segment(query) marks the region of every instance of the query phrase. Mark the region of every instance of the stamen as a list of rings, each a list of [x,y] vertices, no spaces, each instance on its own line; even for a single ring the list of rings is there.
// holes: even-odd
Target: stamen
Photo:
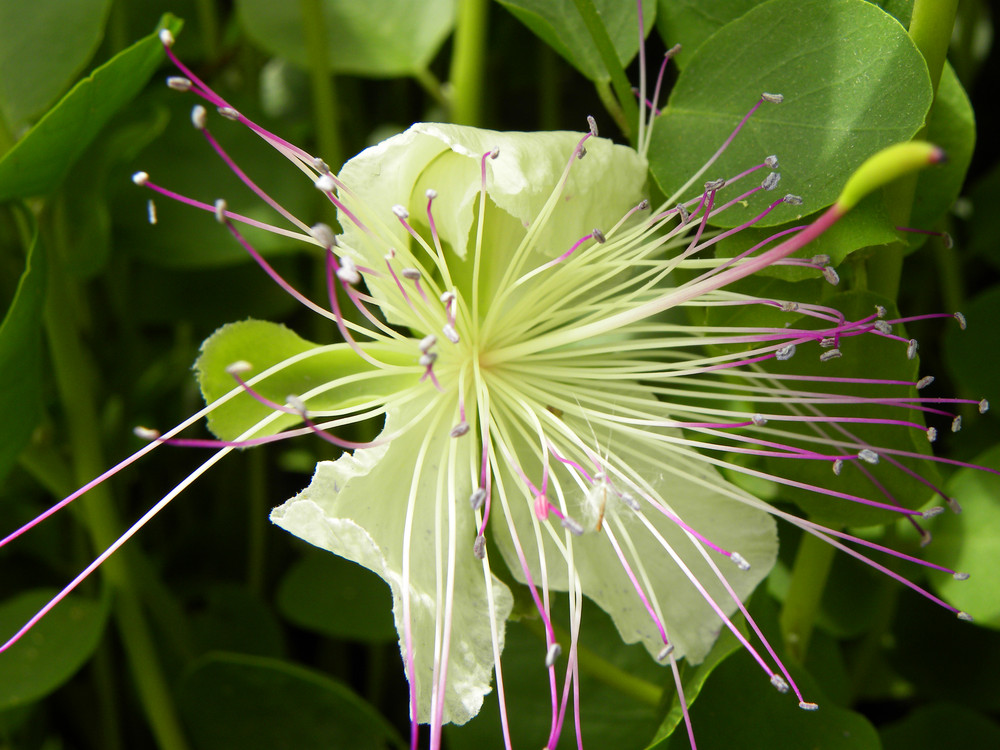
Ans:
[[[421,352],[428,353],[431,348],[436,344],[437,340],[436,336],[432,334],[424,337],[420,342],[418,346]]]
[[[472,510],[475,511],[479,510],[483,505],[487,497],[487,493],[486,489],[482,487],[478,487],[472,494],[470,497],[470,505]]]
[[[792,358],[796,350],[796,346],[793,344],[789,344],[776,350],[775,356],[778,361],[786,361]]]
[[[966,330],[967,324],[966,319],[963,313],[959,312],[955,312],[953,315],[958,322],[961,330]]]
[[[779,693],[784,694],[788,692],[790,687],[786,679],[779,674],[774,673],[771,677],[771,683]]]
[[[147,202],[147,215],[149,224],[153,225],[157,225],[157,214],[155,202],[151,198]]]
[[[598,137],[598,129],[596,121],[594,117],[588,114],[587,120],[590,132],[593,137]]]
[[[486,541],[484,536],[481,534],[476,537],[473,547],[473,552],[476,557],[482,561],[485,557],[485,553]]]
[[[554,642],[548,648],[545,659],[545,664],[546,668],[552,668],[562,653],[561,647],[558,643]]]
[[[228,206],[226,201],[223,199],[217,199],[214,204],[214,214],[217,222],[221,224],[226,223]]]
[[[453,344],[458,344],[460,341],[460,337],[453,325],[447,324],[442,327],[442,332],[447,339]]]
[[[874,465],[879,464],[879,455],[875,451],[866,448],[858,452],[858,458],[867,463]]]
[[[772,169],[777,169],[779,165],[779,161],[777,155],[770,155],[764,159],[764,163],[768,168]]]
[[[166,79],[167,86],[175,91],[186,92],[190,90],[192,86],[192,81],[186,77],[178,76],[171,76]]]
[[[761,93],[761,99],[766,102],[778,104],[778,103],[782,103],[784,98],[782,94],[770,93]]]
[[[169,48],[173,46],[175,42],[174,34],[168,29],[164,28],[165,29],[161,29],[158,36],[160,41],[165,47]]]
[[[776,172],[770,172],[762,182],[760,186],[764,191],[771,191],[777,186],[780,180],[780,173]]]
[[[812,711],[816,711],[819,707],[817,703],[804,701],[799,701],[798,707],[803,710]]]
[[[961,415],[959,415],[954,417],[951,424],[951,432],[956,433],[960,431],[962,426],[962,419]]]
[[[656,660],[662,664],[666,662],[671,655],[675,649],[674,644],[668,643],[657,653]]]
[[[333,178],[328,174],[323,174],[314,181],[314,186],[323,193],[332,193],[336,188],[336,184]]]
[[[470,426],[467,422],[463,421],[452,428],[449,433],[452,438],[457,438],[466,435],[470,430]]]
[[[239,121],[241,116],[238,110],[229,106],[221,106],[216,109],[220,115],[232,121]]]
[[[207,111],[204,106],[199,104],[192,107],[191,117],[191,121],[194,127],[198,130],[205,130],[207,119]]]
[[[355,262],[347,255],[340,257],[340,266],[336,271],[336,276],[346,284],[353,286],[359,284],[361,280],[361,276],[356,267]]]
[[[839,274],[837,272],[832,266],[823,266],[822,273],[825,279],[832,285],[838,285],[840,280]]]
[[[906,353],[907,359],[912,360],[916,357],[917,352],[919,345],[916,339],[910,339],[907,343],[907,349]]]
[[[978,410],[980,414],[986,413],[989,409],[989,404],[988,400],[984,398],[978,404]]]
[[[134,184],[141,187],[146,185],[149,179],[149,173],[142,171],[140,171],[133,174],[132,179]]]
[[[842,357],[842,353],[839,348],[835,348],[827,351],[821,354],[819,358],[820,362],[825,362]]]
[[[749,561],[737,552],[730,552],[730,558],[741,571],[748,571],[751,567]]]

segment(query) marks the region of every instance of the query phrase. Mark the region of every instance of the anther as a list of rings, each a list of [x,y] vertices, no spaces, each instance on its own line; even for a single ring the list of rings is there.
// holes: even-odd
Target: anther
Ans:
[[[313,159],[313,166],[316,170],[318,172],[323,175],[326,175],[330,174],[330,169],[327,163],[322,159],[318,157]]]
[[[825,279],[832,285],[838,285],[840,280],[839,274],[836,271],[832,266],[823,266],[822,273]]]
[[[778,155],[770,155],[764,159],[764,165],[771,169],[775,169],[779,166]]]
[[[331,248],[337,245],[335,234],[330,226],[324,223],[317,223],[310,228],[310,233],[319,244],[326,248]]]
[[[945,498],[948,508],[955,514],[959,514],[962,512],[962,508],[959,502],[955,498],[951,497],[947,497]]]
[[[147,201],[147,212],[148,222],[152,225],[156,225],[158,220],[157,217],[156,205],[152,198]]]
[[[392,211],[399,219],[406,220],[409,216],[408,210],[401,205],[397,204],[392,207]]]
[[[786,194],[782,200],[785,204],[797,206],[803,204],[803,199],[799,196],[792,194]]]
[[[779,361],[785,361],[791,359],[796,350],[796,346],[794,344],[790,344],[780,348],[775,352],[776,359]]]
[[[454,292],[449,290],[444,292],[440,296],[440,300],[447,308],[456,300],[457,296]]]
[[[426,352],[421,355],[418,361],[420,365],[424,367],[428,367],[432,366],[438,357],[437,353],[433,352]]]
[[[838,476],[840,475],[844,464],[844,461],[841,459],[837,459],[833,462],[832,467],[833,473]]]
[[[942,232],[940,236],[941,241],[945,249],[952,249],[954,246],[954,240],[951,234],[947,232]]]
[[[866,448],[858,452],[858,458],[867,463],[875,465],[879,463],[879,455],[875,451]]]
[[[169,29],[164,28],[160,30],[159,34],[159,38],[162,44],[167,47],[172,47],[175,41],[174,35],[172,33]]]
[[[880,305],[875,305],[876,314],[879,319],[884,319],[887,315],[887,311],[885,307]]]
[[[235,121],[239,119],[240,115],[239,111],[234,108],[230,107],[218,107],[217,110],[219,114],[227,119]]]
[[[606,237],[600,229],[595,228],[592,230],[593,238],[597,243],[602,244],[606,242]]]
[[[749,561],[737,552],[730,552],[730,558],[740,571],[748,571],[751,567]]]
[[[500,154],[500,150],[499,147],[495,147],[489,154],[489,158],[493,160],[497,159]]]
[[[470,426],[467,422],[463,420],[451,429],[449,435],[453,438],[458,438],[467,434],[470,430]]]
[[[546,668],[550,668],[554,666],[559,657],[561,656],[562,652],[561,646],[554,641],[549,647],[546,654],[545,663]]]
[[[667,644],[657,653],[656,660],[661,664],[666,662],[674,650],[674,646],[671,644]]]
[[[758,413],[753,415],[751,419],[752,424],[756,426],[762,426],[766,424],[768,420],[762,415]]]
[[[795,302],[788,301],[781,303],[781,311],[786,312],[793,312],[798,311],[799,307],[799,303]]]
[[[428,335],[421,340],[418,346],[421,352],[426,353],[435,345],[437,341],[437,337],[433,335]]]
[[[620,500],[628,507],[632,510],[638,512],[641,507],[639,503],[631,494],[627,492],[623,492],[620,497]]]
[[[361,276],[357,269],[353,260],[347,256],[340,257],[341,266],[336,272],[337,277],[343,282],[353,286],[361,282]]]
[[[892,334],[892,326],[885,320],[880,319],[874,322],[874,326],[876,330],[883,334],[888,335]]]
[[[777,691],[783,694],[788,692],[790,688],[788,683],[783,676],[775,673],[771,675],[770,681]]]
[[[831,257],[827,254],[816,254],[810,259],[810,263],[814,265],[821,266],[825,266],[831,264]]]
[[[952,419],[951,430],[954,434],[955,433],[961,430],[962,424],[962,418],[960,414]]]
[[[594,117],[588,114],[587,120],[590,132],[593,137],[598,137],[598,129],[596,121]]]
[[[292,395],[288,395],[285,401],[286,405],[299,413],[305,417],[308,411],[305,404],[298,396]]]
[[[982,414],[986,413],[989,409],[989,404],[988,400],[984,398],[979,402],[978,407],[979,413]]]
[[[825,337],[820,340],[819,344],[821,348],[831,348],[836,346],[837,339],[833,337]]]
[[[937,430],[933,427],[929,427],[926,432],[928,442],[932,443],[936,441],[937,437]]]
[[[191,113],[191,121],[194,127],[198,130],[202,130],[206,127],[207,117],[207,110],[201,104],[193,106]]]
[[[144,186],[148,182],[149,178],[148,172],[143,171],[133,173],[132,178],[133,183],[138,186]]]
[[[936,517],[944,512],[944,508],[941,506],[933,506],[929,508],[921,513],[921,517],[925,519],[930,519]]]
[[[191,80],[185,77],[179,76],[169,76],[166,81],[168,87],[176,91],[185,92],[189,91],[192,85]]]
[[[761,184],[761,188],[766,191],[772,190],[777,186],[780,181],[780,173],[776,172],[770,172]]]
[[[327,174],[323,174],[314,181],[314,186],[319,190],[326,193],[333,192],[336,186],[335,182],[331,176]]]
[[[683,225],[687,223],[690,217],[690,213],[684,205],[685,204],[678,204],[677,208],[680,219],[680,223]]]
[[[842,357],[842,352],[838,348],[834,348],[822,353],[819,358],[820,362],[825,362]]]
[[[959,611],[955,614],[959,619],[968,622],[974,622],[973,617],[967,613],[963,611]]]
[[[471,495],[469,500],[471,508],[474,511],[478,510],[484,505],[487,495],[486,489],[482,487],[478,487]]]
[[[765,92],[761,94],[761,99],[766,102],[778,104],[783,102],[783,95],[781,94],[769,93]]]
[[[230,364],[225,368],[225,372],[231,376],[238,375],[251,371],[253,367],[251,363],[245,360],[239,360]]]
[[[160,437],[161,433],[157,430],[140,426],[136,426],[133,430],[134,434],[141,439],[149,441],[157,439]]]
[[[906,353],[907,359],[911,360],[915,358],[919,345],[916,339],[910,339],[907,344],[907,351]]]
[[[432,189],[426,189],[425,196],[429,199],[427,200],[432,200],[436,198],[438,194],[436,190]]]
[[[582,536],[584,532],[583,526],[573,518],[567,515],[562,518],[561,521],[562,526],[572,533],[575,536]]]
[[[405,278],[409,280],[416,281],[420,280],[422,276],[420,271],[418,269],[410,267],[402,269],[400,273]]]
[[[216,220],[220,223],[224,223],[226,220],[226,213],[228,206],[226,201],[220,198],[215,201],[214,206],[214,213]]]
[[[954,312],[954,317],[958,322],[961,330],[965,330],[967,326],[967,322],[965,317],[963,313],[959,312]]]
[[[478,535],[473,546],[473,552],[476,557],[482,561],[485,557],[485,549],[486,541],[484,535]]]
[[[646,199],[642,199],[637,206],[637,210],[648,210],[650,207],[650,202]]]
[[[584,158],[586,156],[587,152],[586,148],[582,146],[580,146],[577,152],[577,158],[580,159]]]
[[[814,711],[818,710],[819,706],[815,702],[800,701],[798,705],[800,709],[810,711]]]
[[[449,341],[454,344],[458,344],[460,340],[460,337],[453,325],[449,324],[444,325],[442,328],[442,332]]]
[[[704,188],[706,192],[709,192],[721,190],[726,184],[724,177],[704,183]]]
[[[957,571],[953,573],[953,579],[959,581],[964,581],[969,579],[970,574],[966,572],[959,572]]]

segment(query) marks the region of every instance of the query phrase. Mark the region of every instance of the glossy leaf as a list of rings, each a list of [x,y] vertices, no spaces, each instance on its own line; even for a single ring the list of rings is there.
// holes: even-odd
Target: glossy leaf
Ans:
[[[456,0],[368,0],[360,3],[353,0],[321,0],[327,41],[328,63],[332,71],[371,77],[403,76],[424,71],[453,27],[456,9]],[[270,54],[282,57],[302,68],[308,67],[303,30],[304,20],[299,2],[276,3],[269,0],[238,0],[237,5],[241,25],[250,37]]]
[[[668,47],[680,43],[683,49],[673,58],[679,68],[685,67],[698,47],[714,33],[724,26],[760,4],[763,0],[717,0],[708,4],[697,0],[659,0],[656,24],[661,38]]]
[[[136,96],[165,57],[156,31],[155,32],[117,55],[80,82],[25,135],[0,161],[0,202],[16,197],[28,197],[47,193],[56,187],[76,160],[115,113]],[[162,26],[178,34],[182,23],[168,14],[162,21]]]
[[[608,81],[611,77],[598,51],[574,0],[499,0],[507,9],[587,78],[594,81]],[[635,3],[622,3],[618,0],[594,0],[594,5],[603,22],[623,68],[634,58],[638,50],[637,7]],[[643,6],[643,17],[646,30],[650,30],[655,19],[656,5],[647,1]]]
[[[731,177],[777,153],[782,177],[781,190],[803,196],[803,206],[782,205],[760,222],[763,227],[777,225],[823,208],[834,201],[847,178],[865,158],[893,143],[910,139],[921,126],[931,102],[931,89],[925,63],[904,30],[890,15],[862,0],[771,0],[728,24],[700,46],[679,78],[664,113],[658,118],[650,152],[651,172],[665,193],[672,194],[709,159],[763,92],[783,94],[783,104],[764,103],[704,179]],[[751,197],[745,209],[723,212],[714,221],[724,226],[735,226],[756,215],[775,198],[765,192]],[[733,198],[753,186],[744,182],[720,192],[719,200]],[[767,43],[747,44],[747,39],[764,39]],[[844,53],[833,54],[832,39]],[[688,197],[701,189],[699,184],[688,193]]]
[[[9,128],[16,129],[41,113],[67,88],[96,50],[103,36],[105,21],[111,6],[110,0],[76,0],[68,3],[63,0],[35,0],[31,3],[13,2],[0,3],[0,89],[0,112]]]
[[[180,708],[198,748],[209,750],[245,750],[249,748],[296,748],[321,747],[330,750],[378,750],[388,743],[395,747],[405,747],[397,732],[377,711],[347,687],[323,674],[282,661],[231,653],[218,652],[197,662],[183,679],[180,694]]]
[[[31,233],[26,266],[20,278],[15,295],[0,325],[0,410],[5,416],[0,425],[0,478],[5,476],[21,450],[28,441],[42,414],[42,340],[41,329],[47,281],[47,259],[38,237],[34,219],[26,213],[25,221]]]
[[[885,728],[881,734],[884,750],[937,750],[944,747],[983,748],[1000,747],[1000,724],[986,716],[959,704],[950,702],[940,702],[919,708],[911,714]]]
[[[391,613],[392,602],[389,592],[376,576],[359,565],[334,555],[309,552],[285,575],[279,586],[277,604],[283,616],[298,626],[333,637],[356,641],[377,643],[396,641],[396,633]]]
[[[0,672],[4,676],[0,684],[0,711],[30,703],[52,692],[72,677],[89,658],[97,647],[107,616],[107,607],[95,601],[72,595],[54,610],[8,651],[0,655]],[[1,636],[6,640],[51,598],[55,590],[37,589],[22,593],[0,605]]]

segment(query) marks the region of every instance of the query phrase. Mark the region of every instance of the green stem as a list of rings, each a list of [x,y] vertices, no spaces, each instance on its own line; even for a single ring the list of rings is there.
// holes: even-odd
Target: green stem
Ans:
[[[215,0],[197,0],[196,12],[202,38],[204,52],[209,61],[217,59],[220,39],[218,19],[216,13],[216,5]]]
[[[326,26],[321,0],[299,0],[303,23],[303,28],[313,101],[317,143],[321,157],[325,160],[334,172],[338,172],[345,159],[340,135],[340,120],[337,106],[335,80],[330,70],[326,46],[327,42]]]
[[[482,96],[484,88],[484,76],[488,3],[484,0],[459,0],[454,46],[450,72],[452,99],[451,121],[459,125],[480,126],[482,119]]]
[[[663,689],[659,686],[639,678],[615,665],[587,648],[577,643],[577,659],[581,671],[594,677],[610,687],[647,705],[659,706],[663,696]],[[541,621],[535,618],[522,620],[522,623],[543,640],[545,636],[545,628]],[[553,623],[553,627],[557,640],[561,643],[569,643],[572,639],[568,632]]]
[[[99,423],[94,406],[96,402],[92,377],[95,371],[82,346],[77,325],[81,318],[76,301],[78,291],[65,275],[57,261],[52,259],[45,325],[59,395],[65,414],[77,483],[81,484],[104,470],[105,462],[100,450]],[[102,564],[102,572],[115,591],[114,614],[138,693],[158,746],[163,750],[187,750],[187,746],[155,648],[153,638],[137,597],[138,586],[131,576],[128,550],[122,550]],[[122,528],[107,487],[103,485],[95,488],[80,501],[85,525],[95,548],[104,549],[114,542]]]
[[[616,119],[623,128],[624,135],[631,140],[636,139],[639,109],[629,81],[612,42],[592,0],[573,0],[582,17],[590,35],[609,75],[619,108],[623,115],[622,121]]]
[[[413,77],[425,92],[432,97],[437,104],[446,109],[451,109],[451,100],[446,94],[444,88],[439,80],[427,69],[413,72]]]
[[[811,534],[802,534],[792,572],[791,581],[780,617],[781,627],[788,653],[798,663],[804,663],[811,635],[816,622],[827,580],[835,554],[835,548]]]
[[[945,60],[957,10],[958,0],[915,0],[908,34],[926,61],[935,100]],[[871,290],[891,299],[897,299],[900,283],[904,248],[899,242],[887,247],[877,249],[870,260],[868,268]],[[909,226],[918,177],[913,175],[887,187],[885,192],[886,204],[890,219],[897,226]],[[915,135],[915,139],[924,139],[927,130],[926,126]]]

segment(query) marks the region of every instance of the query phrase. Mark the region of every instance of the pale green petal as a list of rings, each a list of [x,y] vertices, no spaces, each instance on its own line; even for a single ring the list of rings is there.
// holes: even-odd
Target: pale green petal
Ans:
[[[468,469],[473,440],[449,438],[448,426],[434,412],[386,446],[345,454],[336,461],[320,462],[310,486],[271,513],[272,522],[310,543],[368,567],[390,585],[401,652],[406,663],[402,606],[403,588],[404,527],[411,488],[415,490],[410,566],[409,594],[420,722],[430,722],[436,610],[435,539],[440,537],[446,551],[448,543],[447,513],[455,513],[457,554],[454,613],[444,722],[464,723],[477,714],[490,687],[493,657],[487,593],[482,565],[471,552],[475,536],[474,518],[467,501],[471,491]],[[463,478],[451,499],[443,492],[443,529],[435,526],[439,471],[447,471],[450,442],[458,449],[455,474]],[[512,609],[512,597],[504,583],[492,578],[492,595],[502,647],[505,621]],[[413,406],[403,414],[390,412],[386,433],[406,424],[417,415]],[[420,465],[416,464],[426,441],[426,451]]]
[[[621,467],[625,461],[682,520],[721,547],[739,553],[751,563],[751,570],[741,572],[731,560],[717,553],[708,552],[740,598],[745,600],[771,569],[776,559],[778,543],[775,523],[770,515],[731,498],[728,493],[739,493],[707,465],[687,462],[667,447],[648,439],[630,439],[617,433],[610,438],[612,463]],[[696,664],[704,659],[718,635],[723,624],[668,553],[630,509],[612,496],[608,501],[604,518],[626,553],[636,575],[643,565],[676,655]],[[662,638],[607,538],[592,529],[593,523],[581,537],[572,537],[574,562],[584,593],[610,614],[625,643],[642,642],[653,657],[663,648]],[[730,616],[737,607],[704,560],[679,527],[643,500],[643,512],[721,608]],[[530,503],[519,495],[523,482],[509,471],[504,474],[515,526],[537,583],[540,573],[533,524],[537,522]],[[542,532],[550,588],[567,590],[569,582],[563,556],[547,533]],[[518,580],[526,581],[504,521],[494,521],[492,527],[503,556]],[[585,522],[588,516],[582,491],[555,468],[561,478],[571,516]],[[523,466],[539,465],[524,442],[517,451]],[[625,537],[631,539],[636,554],[628,550]],[[563,536],[558,519],[549,518]]]
[[[415,223],[426,222],[426,188],[437,190],[433,214],[442,238],[461,257],[465,256],[480,189],[480,161],[483,154],[499,148],[499,158],[487,160],[487,192],[495,204],[526,228],[538,215],[557,184],[582,134],[570,132],[530,133],[505,133],[444,124],[418,123],[409,130],[359,154],[345,165],[340,175],[358,199],[391,226],[398,245],[406,241],[405,233],[394,221],[390,210],[396,204],[406,207]],[[587,156],[574,165],[557,211],[547,222],[541,245],[551,250],[550,258],[562,253],[583,234],[596,227],[606,231],[644,196],[647,164],[634,150],[592,137],[586,144]],[[365,242],[360,232],[344,221],[346,245],[360,249]],[[517,245],[485,242],[488,252],[513,252]]]

